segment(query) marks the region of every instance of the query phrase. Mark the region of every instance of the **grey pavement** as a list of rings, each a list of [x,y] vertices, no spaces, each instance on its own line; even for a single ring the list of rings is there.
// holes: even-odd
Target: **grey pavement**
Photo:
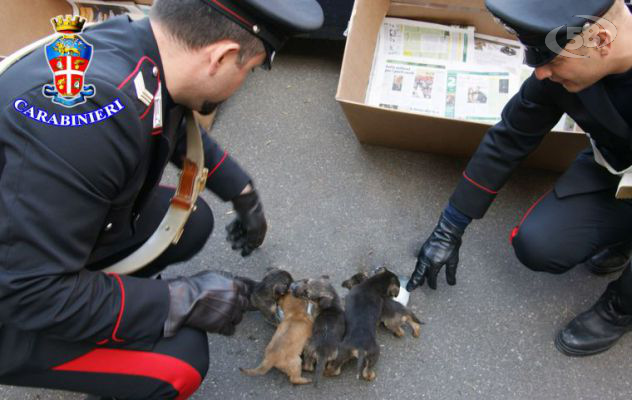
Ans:
[[[211,358],[209,373],[193,399],[271,399],[299,397],[303,399],[548,399],[632,399],[631,353],[632,335],[623,338],[611,351],[588,358],[569,358],[559,353],[552,344],[556,332],[578,313],[592,305],[613,277],[595,277],[581,267],[561,276],[534,273],[518,264],[507,237],[526,209],[555,182],[556,173],[521,168],[505,187],[484,219],[472,223],[464,237],[457,285],[449,288],[442,277],[435,292],[425,287],[412,293],[411,306],[424,322],[421,338],[396,338],[381,329],[378,338],[382,352],[377,368],[378,379],[371,383],[356,380],[354,367],[349,365],[340,377],[324,379],[319,387],[293,387],[278,370],[257,378],[242,376],[237,368],[257,365],[274,330],[256,313],[248,314],[233,337],[209,336]],[[166,275],[187,274],[206,268],[224,269],[255,278],[261,277],[268,266],[284,266],[297,278],[329,274],[342,296],[347,292],[338,285],[355,272],[384,262],[399,274],[409,274],[414,266],[414,253],[433,228],[463,169],[467,160],[362,145],[358,143],[335,99],[343,44],[327,42],[298,42],[279,56],[272,72],[256,71],[239,93],[223,105],[212,133],[253,176],[261,194],[270,228],[264,247],[243,260],[225,243],[223,227],[231,218],[228,205],[206,194],[216,216],[216,229],[204,251],[187,264],[175,267]],[[1,399],[81,399],[79,395],[52,391],[0,387]]]

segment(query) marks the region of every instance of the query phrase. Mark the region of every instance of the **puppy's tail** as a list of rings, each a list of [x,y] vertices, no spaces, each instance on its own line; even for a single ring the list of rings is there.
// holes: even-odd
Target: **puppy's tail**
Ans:
[[[317,387],[320,380],[323,375],[327,361],[326,359],[319,357],[317,361],[317,362],[313,378],[314,386]]]
[[[249,376],[254,376],[263,375],[267,373],[272,367],[264,358],[264,361],[256,368],[251,369],[239,368],[242,373]]]
[[[336,359],[338,352],[336,351],[329,357],[326,351],[321,351],[317,353],[317,361],[313,379],[314,385],[316,388],[320,380],[323,375],[325,369],[328,362]]]

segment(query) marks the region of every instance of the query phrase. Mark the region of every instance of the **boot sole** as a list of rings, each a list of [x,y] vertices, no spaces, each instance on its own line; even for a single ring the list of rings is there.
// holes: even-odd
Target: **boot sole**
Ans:
[[[591,262],[590,258],[584,263],[586,267],[589,271],[595,275],[601,276],[610,274],[622,271],[626,268],[629,267],[631,262],[629,261],[622,265],[614,267],[607,267],[609,268],[598,266]]]
[[[561,340],[561,330],[556,337],[554,342],[557,349],[559,351],[565,355],[572,357],[583,357],[595,355],[606,351],[613,347],[618,341],[617,340],[607,347],[594,350],[580,350],[569,347]]]

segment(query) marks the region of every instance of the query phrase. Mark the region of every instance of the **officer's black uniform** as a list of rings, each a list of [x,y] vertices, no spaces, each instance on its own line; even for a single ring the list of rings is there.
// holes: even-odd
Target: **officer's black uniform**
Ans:
[[[619,111],[627,103],[621,104],[625,99],[618,95],[621,83],[632,81],[632,72],[618,76],[611,76],[578,93],[568,93],[561,84],[548,80],[538,81],[534,74],[525,82],[516,96],[512,98],[503,111],[501,121],[490,129],[468,164],[462,178],[450,200],[455,207],[472,218],[481,218],[518,164],[537,147],[543,138],[566,112],[588,133],[610,165],[618,169],[624,169],[632,165],[632,128]],[[582,262],[603,247],[632,238],[629,228],[632,217],[632,206],[629,201],[615,200],[614,194],[620,179],[595,162],[591,149],[586,149],[556,183],[554,188],[535,205],[512,234],[517,255],[524,264],[533,269],[561,273]],[[632,296],[628,308],[632,314]],[[619,80],[616,85],[609,84],[611,80]]]
[[[85,82],[96,85],[96,94],[85,103],[71,109],[73,114],[92,111],[118,98],[125,107],[119,114],[98,124],[74,128],[50,126],[29,118],[14,108],[14,100],[19,99],[50,113],[70,114],[67,109],[42,96],[42,86],[51,82],[51,74],[42,51],[35,51],[12,67],[0,77],[3,113],[0,119],[0,142],[3,164],[0,186],[0,319],[0,382],[90,391],[97,387],[110,387],[112,392],[98,392],[121,397],[132,383],[136,391],[156,398],[191,393],[204,377],[208,363],[206,336],[203,332],[186,329],[172,339],[160,340],[169,304],[167,286],[164,281],[90,272],[83,267],[112,261],[144,242],[158,225],[168,204],[171,189],[155,189],[170,158],[178,163],[184,156],[184,131],[180,128],[184,109],[172,102],[162,80],[163,71],[157,46],[148,20],[133,22],[122,16],[83,32],[82,37],[95,48]],[[235,198],[251,179],[209,136],[204,135],[206,165],[212,173],[207,182],[208,188],[224,200]],[[199,199],[198,208],[188,223],[183,240],[151,265],[155,273],[170,263],[190,259],[202,246],[213,228],[213,218],[209,208]],[[148,106],[139,100],[133,81],[141,73],[147,89],[156,97],[161,90],[163,128],[153,128],[155,101]],[[143,379],[124,378],[125,368],[139,364],[146,354],[130,351],[151,352],[155,362],[135,370]],[[109,365],[105,374],[91,374],[89,379],[79,371],[99,372],[99,365]],[[178,382],[163,374],[163,370],[172,370],[172,376],[187,376],[188,380]],[[106,361],[109,357],[118,357],[120,370]]]
[[[53,79],[42,48],[32,52],[0,76],[2,92],[0,122],[0,355],[0,384],[46,387],[124,398],[186,398],[197,389],[208,369],[208,346],[205,332],[183,326],[172,337],[162,338],[166,319],[171,318],[169,284],[161,280],[105,274],[95,271],[125,257],[139,246],[154,232],[165,212],[174,190],[157,186],[168,161],[181,165],[186,149],[182,107],[173,102],[166,89],[159,51],[148,19],[133,22],[126,17],[117,17],[85,31],[80,36],[94,48],[84,83],[94,85],[96,94],[70,110],[44,97],[42,87]],[[268,65],[291,29],[308,30],[322,26],[322,11],[316,3],[298,2],[297,6],[253,0],[248,14],[239,12],[240,6],[228,0],[201,0],[264,40]],[[204,245],[214,226],[210,207],[199,199],[197,208],[188,221],[181,239],[137,275],[150,276],[172,263],[189,259]],[[208,135],[203,135],[205,162],[209,172],[207,187],[225,201],[235,199],[251,179]],[[45,125],[53,114],[85,114],[118,101],[115,114],[103,119],[107,112],[91,115],[103,121],[79,127]],[[248,25],[261,20],[278,24],[272,34],[265,25]],[[138,87],[141,77],[149,97]]]
[[[463,176],[449,202],[464,214],[472,218],[481,218],[518,164],[537,147],[543,138],[566,112],[586,131],[603,157],[615,170],[623,171],[632,165],[632,115],[629,108],[632,103],[628,89],[632,83],[632,71],[619,75],[611,75],[579,93],[569,93],[558,83],[548,80],[539,81],[533,74],[503,110],[501,122],[490,129],[465,169]],[[621,177],[610,173],[595,161],[592,148],[583,151],[556,183],[552,190],[543,195],[528,211],[511,235],[516,254],[522,263],[534,270],[555,273],[562,273],[583,262],[603,249],[632,239],[632,202],[628,200],[617,200],[614,195]],[[488,8],[514,31],[527,47],[527,60],[532,67],[545,64],[557,55],[544,46],[544,34],[557,26],[565,25],[582,27],[586,20],[571,17],[576,15],[602,16],[612,5],[613,1],[525,2],[510,2],[503,0],[487,0]],[[627,267],[620,279],[611,284],[608,291],[616,294],[616,324],[628,326],[632,312],[632,271]],[[561,349],[571,355],[588,355],[579,349],[577,354],[571,354],[573,349]],[[563,48],[568,38],[561,38],[559,45]],[[608,349],[594,347],[589,350],[593,352]]]

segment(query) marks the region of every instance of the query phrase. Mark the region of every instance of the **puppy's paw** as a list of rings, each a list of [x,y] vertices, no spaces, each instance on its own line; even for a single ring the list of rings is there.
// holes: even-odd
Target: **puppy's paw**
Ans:
[[[375,380],[376,376],[376,372],[367,368],[362,371],[362,378],[366,380],[367,381],[371,381]]]

